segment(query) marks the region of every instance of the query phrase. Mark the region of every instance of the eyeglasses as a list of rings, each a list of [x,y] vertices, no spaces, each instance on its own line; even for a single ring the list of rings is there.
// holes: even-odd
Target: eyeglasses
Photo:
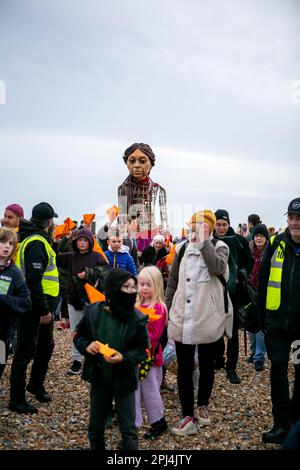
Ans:
[[[130,293],[131,292],[137,292],[137,287],[134,283],[134,285],[125,283],[121,287],[121,291]]]

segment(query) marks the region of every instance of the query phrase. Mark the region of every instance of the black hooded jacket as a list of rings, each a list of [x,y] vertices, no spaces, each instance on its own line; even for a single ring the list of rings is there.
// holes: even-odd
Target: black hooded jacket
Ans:
[[[228,288],[230,293],[234,295],[236,291],[240,295],[240,286],[235,281],[243,281],[239,276],[239,271],[243,270],[247,274],[245,275],[250,275],[253,267],[254,262],[249,245],[248,240],[244,237],[234,232],[233,228],[229,226],[228,230],[225,236],[221,237],[217,237],[215,231],[214,234],[215,238],[218,238],[227,244],[230,250],[228,263],[230,271],[230,276],[228,282]]]
[[[131,392],[136,390],[137,386],[137,375],[136,366],[147,357],[146,348],[149,348],[149,339],[146,327],[147,321],[147,317],[141,313],[135,310],[128,314],[128,320],[126,323],[116,316],[106,307],[104,302],[101,303],[97,302],[85,307],[83,317],[77,326],[74,338],[74,343],[76,347],[85,357],[85,361],[83,369],[82,378],[92,383],[100,383],[107,386],[107,375],[105,375],[105,369],[107,366],[104,362],[103,356],[99,353],[95,355],[88,354],[86,351],[87,346],[93,341],[98,340],[105,344],[109,344],[110,347],[114,347],[115,336],[117,331],[122,329],[122,346],[117,349],[123,354],[123,361],[111,366],[112,370],[111,382],[114,394],[122,394]],[[101,337],[96,334],[99,331],[109,331]],[[120,346],[120,337],[118,341]]]
[[[6,339],[9,327],[17,314],[22,314],[30,310],[31,302],[30,293],[25,282],[23,275],[19,268],[12,263],[7,267],[0,269],[0,339]]]
[[[84,271],[88,268],[95,268],[100,265],[105,269],[109,267],[107,263],[100,253],[93,251],[93,247],[94,241],[92,232],[85,229],[80,229],[77,233],[72,242],[73,252],[63,253],[59,253],[56,258],[58,267],[64,268],[68,270],[67,293],[67,300],[76,310],[82,310],[86,301],[88,303],[88,298],[84,286],[86,282],[90,282],[89,279],[80,279],[77,274]],[[89,251],[86,253],[80,253],[77,247],[77,239],[83,236],[89,240]],[[54,250],[57,251],[57,243],[53,243]]]

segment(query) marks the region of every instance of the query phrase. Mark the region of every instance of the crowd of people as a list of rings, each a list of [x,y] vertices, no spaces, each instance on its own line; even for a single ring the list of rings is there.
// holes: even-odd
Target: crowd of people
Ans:
[[[288,204],[286,229],[280,233],[266,227],[255,213],[248,216],[247,231],[240,227],[235,231],[230,225],[230,216],[227,210],[201,210],[190,216],[188,236],[175,240],[164,231],[148,238],[141,251],[130,231],[131,216],[113,218],[95,234],[88,223],[77,224],[63,237],[55,236],[54,221],[57,215],[50,203],[42,202],[34,206],[28,221],[20,204],[6,206],[0,229],[0,338],[6,353],[1,357],[0,377],[3,373],[9,352],[13,354],[10,376],[10,398],[8,406],[12,412],[23,414],[37,413],[38,409],[27,400],[26,391],[44,404],[53,400],[45,387],[48,367],[54,348],[53,328],[70,328],[74,334],[70,350],[70,366],[66,375],[80,375],[91,384],[88,435],[91,449],[105,449],[105,430],[108,422],[116,415],[122,439],[121,449],[138,450],[137,430],[146,416],[149,427],[144,438],[154,440],[169,429],[160,390],[166,374],[163,352],[166,344],[173,344],[176,352],[178,393],[182,412],[177,425],[170,429],[171,434],[182,437],[198,434],[198,425],[213,425],[213,418],[209,411],[209,400],[214,391],[215,370],[224,368],[229,382],[235,386],[242,386],[237,368],[239,352],[239,309],[250,301],[245,284],[249,283],[257,295],[261,328],[254,333],[249,331],[250,355],[247,360],[258,373],[263,370],[266,354],[271,362],[270,383],[274,426],[262,435],[262,442],[289,445],[288,439],[299,429],[300,409],[300,367],[297,354],[293,354],[294,386],[292,397],[289,392],[288,369],[292,348],[300,338],[300,297],[297,289],[300,285],[300,198],[295,198]],[[103,300],[92,302],[86,288],[87,283],[103,294]],[[26,384],[27,367],[32,360],[29,380]],[[195,367],[199,372],[196,388],[194,376]]]

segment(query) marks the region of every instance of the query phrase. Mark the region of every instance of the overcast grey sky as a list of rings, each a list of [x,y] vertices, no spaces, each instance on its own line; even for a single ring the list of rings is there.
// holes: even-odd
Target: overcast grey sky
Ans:
[[[285,214],[289,200],[300,195],[300,57],[300,2],[296,0],[142,0],[18,0],[0,0],[0,80],[6,91],[6,104],[0,104],[0,148],[1,160],[0,211],[9,203],[17,202],[23,205],[29,218],[32,205],[43,200],[50,202],[60,215],[59,222],[68,216],[79,219],[84,212],[97,212],[97,222],[102,222],[106,207],[117,203],[117,186],[127,177],[127,170],[122,160],[124,149],[134,142],[149,142],[156,155],[156,165],[150,175],[167,189],[171,223],[177,233],[197,205],[214,210],[221,208],[228,209],[234,227],[251,213],[258,213],[267,225],[283,226],[286,220]]]

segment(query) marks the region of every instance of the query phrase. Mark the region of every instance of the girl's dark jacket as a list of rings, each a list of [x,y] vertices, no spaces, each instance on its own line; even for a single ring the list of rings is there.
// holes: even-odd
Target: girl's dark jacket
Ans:
[[[148,320],[146,316],[136,310],[128,314],[128,321],[124,322],[108,311],[105,307],[105,302],[96,302],[85,307],[83,317],[77,326],[73,341],[76,347],[85,358],[82,376],[83,379],[92,383],[102,383],[107,386],[107,367],[111,368],[111,374],[112,388],[115,395],[127,393],[135,391],[137,387],[137,370],[136,366],[147,357],[146,349],[149,347],[149,339],[146,325]],[[113,365],[108,365],[101,354],[92,355],[86,352],[86,348],[91,342],[96,340],[100,341],[121,352],[123,356],[123,361]],[[118,343],[118,347],[114,346]]]
[[[2,339],[5,337],[11,323],[17,314],[22,314],[27,312],[31,307],[31,302],[30,293],[28,289],[23,275],[20,269],[12,263],[7,267],[0,270],[0,314],[0,335]]]

